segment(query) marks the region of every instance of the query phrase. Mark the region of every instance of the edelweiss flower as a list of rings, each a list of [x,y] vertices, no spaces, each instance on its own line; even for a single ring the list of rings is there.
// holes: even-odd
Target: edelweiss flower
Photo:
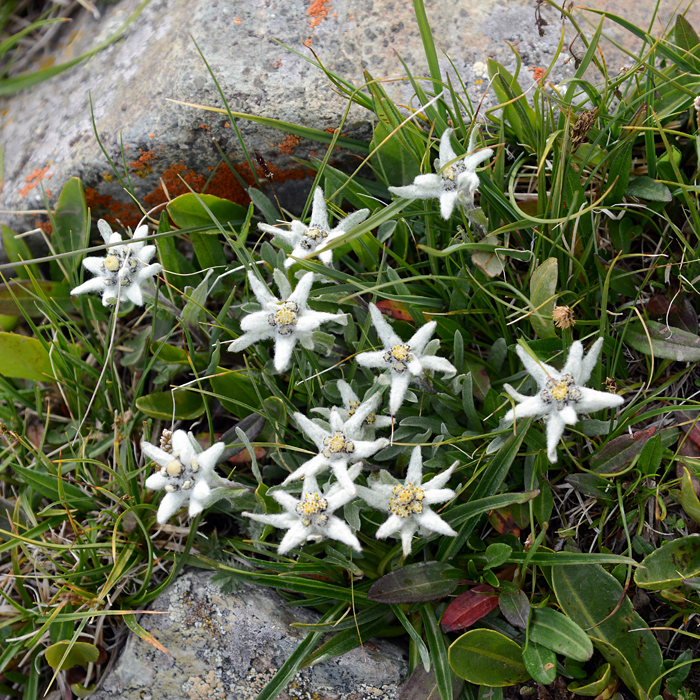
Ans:
[[[162,500],[157,513],[157,520],[161,525],[186,503],[189,502],[189,516],[194,517],[204,509],[235,489],[246,488],[218,476],[214,469],[225,448],[224,443],[216,443],[204,451],[191,433],[187,433],[183,430],[175,430],[166,443],[161,439],[161,448],[145,441],[141,443],[142,452],[161,468],[146,480],[146,487],[153,490],[165,490],[166,494]]]
[[[410,383],[413,379],[422,376],[425,370],[443,371],[445,379],[456,374],[456,368],[446,359],[423,353],[436,327],[436,322],[432,321],[422,326],[405,344],[392,329],[379,310],[373,303],[369,307],[373,323],[378,335],[384,346],[384,350],[380,351],[362,353],[356,357],[356,361],[364,367],[387,369],[390,375],[391,388],[389,404],[390,412],[393,416],[401,406]]]
[[[531,416],[544,417],[547,423],[547,452],[549,460],[554,464],[557,460],[557,445],[564,432],[566,425],[576,424],[578,413],[593,413],[604,408],[614,408],[624,403],[624,397],[591,389],[583,386],[589,380],[603,345],[603,338],[598,338],[584,358],[583,344],[578,340],[571,345],[566,363],[561,372],[546,364],[532,358],[524,348],[517,346],[516,351],[527,371],[536,381],[540,390],[535,396],[530,397],[520,394],[507,384],[503,385],[505,389],[519,404],[505,415],[504,422],[511,423],[516,419]]]
[[[338,483],[333,484],[327,492],[319,495],[320,490],[314,475],[305,477],[301,498],[297,499],[290,494],[281,490],[272,492],[272,497],[285,509],[286,513],[264,515],[242,512],[243,515],[259,522],[288,530],[278,547],[278,553],[282,555],[308,540],[334,539],[343,542],[360,553],[361,545],[345,521],[331,514],[352,499],[354,494],[340,487]],[[349,470],[350,477],[356,479],[362,467],[358,464]]]
[[[431,505],[447,501],[455,496],[455,492],[448,488],[443,488],[450,478],[457,463],[424,484],[422,482],[422,460],[421,449],[418,445],[412,452],[405,480],[403,484],[383,470],[379,475],[384,483],[378,480],[371,484],[370,488],[357,486],[358,496],[368,504],[380,510],[391,512],[390,516],[377,531],[376,537],[383,539],[400,531],[404,556],[410,556],[413,535],[418,531],[422,534],[433,532],[448,536],[458,535],[445,521],[430,508]]]
[[[398,196],[409,199],[428,199],[439,198],[442,219],[449,219],[457,203],[472,208],[475,193],[479,185],[479,179],[475,171],[477,166],[493,154],[493,149],[487,148],[474,152],[476,145],[477,128],[473,127],[468,146],[468,155],[459,160],[450,143],[452,129],[446,129],[441,137],[439,158],[433,163],[437,174],[426,174],[417,176],[411,185],[399,187],[388,187],[389,191]]]
[[[294,418],[305,435],[316,444],[319,454],[299,467],[286,478],[283,484],[296,480],[308,478],[330,468],[341,486],[354,496],[355,490],[354,479],[348,474],[348,464],[362,460],[374,454],[389,444],[388,440],[384,438],[369,441],[357,439],[363,423],[372,410],[372,405],[366,402],[345,422],[335,407],[330,411],[330,432],[300,413],[295,413]]]
[[[376,429],[390,427],[392,423],[391,417],[377,414],[375,412],[381,402],[381,394],[374,394],[366,400],[366,405],[372,408],[358,430],[358,438],[374,440]],[[343,380],[338,380],[337,385],[343,401],[343,408],[336,409],[344,421],[351,417],[358,411],[364,411],[364,406],[349,384]],[[328,419],[330,417],[331,409],[320,407],[311,410],[319,413]]]
[[[103,305],[115,304],[120,296],[139,306],[143,305],[142,285],[161,270],[161,265],[157,263],[149,264],[156,251],[155,245],[144,245],[149,231],[146,225],[139,226],[134,233],[133,242],[123,245],[116,245],[122,242],[122,235],[113,232],[105,220],[98,220],[98,228],[106,244],[114,247],[108,248],[106,257],[88,257],[83,260],[83,266],[95,276],[72,290],[70,295],[101,291]]]
[[[257,299],[262,306],[262,310],[248,315],[241,320],[241,328],[245,333],[229,344],[228,350],[232,352],[240,352],[248,346],[261,340],[274,338],[275,343],[274,367],[279,372],[283,371],[290,365],[292,353],[298,340],[304,348],[314,349],[313,331],[319,328],[321,324],[332,321],[345,325],[348,317],[342,313],[335,314],[315,311],[307,308],[307,301],[314,279],[314,274],[309,272],[302,277],[293,291],[284,274],[276,269],[273,274],[283,300],[277,299],[251,270],[248,274],[250,285]]]
[[[342,219],[335,228],[330,230],[324,193],[319,186],[315,190],[310,223],[308,226],[297,220],[293,220],[290,225],[291,230],[287,231],[266,224],[258,223],[258,229],[270,233],[284,241],[294,248],[285,263],[285,267],[291,267],[295,262],[294,258],[306,258],[312,256],[319,249],[323,249],[327,243],[342,235],[366,219],[369,214],[369,209],[359,210]],[[333,263],[333,250],[322,250],[318,256],[322,263],[328,267]]]

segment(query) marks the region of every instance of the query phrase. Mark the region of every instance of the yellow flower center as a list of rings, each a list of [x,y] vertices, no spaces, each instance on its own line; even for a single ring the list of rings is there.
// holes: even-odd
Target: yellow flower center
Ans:
[[[120,266],[119,258],[115,255],[110,255],[105,258],[104,263],[105,269],[108,271],[113,272],[118,270]]]
[[[569,389],[568,384],[564,381],[559,381],[550,391],[553,399],[557,401],[564,401],[568,397]]]
[[[404,361],[409,357],[410,347],[406,344],[393,346],[391,350],[391,354],[393,358],[399,361]]]
[[[334,453],[340,452],[344,449],[345,445],[345,435],[341,432],[336,432],[329,440],[327,445],[330,451]]]
[[[412,514],[418,514],[422,513],[423,509],[422,501],[425,495],[423,490],[409,482],[407,485],[396,485],[393,490],[394,497],[390,499],[388,504],[391,512],[401,517],[405,518]]]
[[[311,240],[318,240],[327,237],[327,232],[317,228],[309,228],[304,235]]]
[[[442,175],[443,179],[453,180],[457,174],[456,169],[452,166],[448,166],[442,171]]]
[[[296,314],[286,306],[275,313],[275,319],[278,325],[289,325],[293,324],[296,320]]]
[[[306,495],[303,500],[296,505],[296,510],[300,515],[307,516],[316,515],[325,511],[328,507],[328,503],[326,499],[320,497],[318,493],[314,492]]]
[[[350,401],[349,404],[349,416],[353,416],[357,409],[360,405],[360,401]]]

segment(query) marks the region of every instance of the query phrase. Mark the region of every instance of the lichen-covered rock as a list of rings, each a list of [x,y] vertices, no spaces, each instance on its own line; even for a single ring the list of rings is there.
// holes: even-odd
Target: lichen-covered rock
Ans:
[[[172,659],[135,635],[131,635],[118,661],[91,700],[253,700],[307,634],[304,630],[289,626],[293,622],[316,622],[319,615],[304,608],[289,608],[274,590],[242,583],[236,593],[222,595],[218,586],[211,583],[211,572],[189,571],[182,576],[150,606],[150,612],[163,613],[143,615],[139,621],[171,655]],[[407,655],[395,645],[382,641],[365,641],[364,647],[299,671],[279,697],[283,700],[392,700],[398,696],[398,688],[407,674]]]

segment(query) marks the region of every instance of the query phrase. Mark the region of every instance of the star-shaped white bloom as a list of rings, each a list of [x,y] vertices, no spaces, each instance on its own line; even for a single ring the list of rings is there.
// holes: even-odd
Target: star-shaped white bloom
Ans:
[[[354,496],[355,490],[354,479],[349,475],[348,464],[360,461],[369,457],[388,445],[389,441],[384,438],[369,441],[358,438],[364,421],[372,411],[372,404],[365,403],[345,422],[336,408],[331,409],[330,418],[330,431],[324,428],[300,413],[294,413],[294,419],[307,437],[315,443],[319,451],[318,455],[303,464],[286,478],[283,484],[313,476],[329,468],[332,470],[339,484]]]
[[[276,269],[273,274],[276,283],[279,288],[282,299],[276,298],[251,270],[248,274],[249,284],[263,309],[243,317],[240,326],[245,333],[229,344],[228,351],[239,352],[252,344],[265,339],[275,339],[274,367],[280,373],[288,368],[297,340],[306,349],[314,349],[313,333],[320,325],[332,321],[344,325],[348,322],[346,314],[318,312],[307,307],[307,301],[314,279],[314,274],[310,272],[302,277],[293,291],[284,273]]]
[[[357,434],[362,439],[375,440],[376,429],[391,427],[392,421],[391,416],[377,415],[376,411],[381,402],[381,394],[375,393],[364,402],[370,407],[370,411],[360,427]],[[346,420],[353,416],[358,410],[364,411],[365,407],[348,383],[343,380],[338,380],[337,385],[343,401],[343,408],[335,408],[341,417]],[[311,410],[319,413],[328,419],[330,417],[331,409],[320,407]]]
[[[369,505],[380,510],[392,513],[377,531],[376,537],[382,539],[399,532],[401,537],[404,556],[409,556],[411,552],[412,538],[417,531],[424,535],[431,531],[447,536],[458,535],[445,521],[429,507],[434,504],[446,502],[455,496],[455,492],[448,488],[443,488],[450,478],[457,463],[423,484],[422,479],[422,460],[421,449],[418,445],[413,450],[403,485],[385,471],[380,472],[380,478],[369,487],[357,486],[357,495]]]
[[[332,513],[353,499],[354,494],[344,489],[336,482],[326,492],[321,494],[315,477],[311,475],[305,478],[301,498],[297,499],[287,492],[280,490],[271,493],[272,497],[285,509],[286,513],[265,515],[246,512],[241,514],[259,522],[288,530],[278,547],[278,553],[282,555],[308,540],[334,539],[343,542],[359,552],[361,551],[360,543],[346,522]],[[358,464],[348,470],[352,479],[357,478],[362,466]]]
[[[161,524],[165,523],[171,516],[185,504],[189,502],[189,516],[194,517],[211,504],[243,487],[220,477],[215,473],[214,469],[225,448],[224,442],[216,443],[204,451],[191,433],[180,430],[172,432],[171,452],[145,441],[141,443],[142,452],[160,467],[157,472],[151,475],[146,481],[146,487],[153,490],[165,490],[166,494],[162,500],[157,513],[157,521]]]
[[[366,219],[369,214],[369,209],[362,209],[350,214],[339,222],[336,227],[330,230],[324,193],[321,187],[317,187],[314,194],[310,224],[308,226],[300,221],[292,220],[289,231],[265,224],[259,223],[258,228],[279,238],[293,247],[292,252],[285,262],[285,267],[291,267],[295,262],[294,258],[306,258],[315,254],[317,250],[322,249],[331,241],[346,233]],[[328,267],[333,263],[333,250],[322,250],[318,256],[322,263]]]
[[[474,195],[479,185],[479,179],[476,173],[476,167],[493,154],[493,150],[489,147],[475,152],[477,131],[476,127],[472,129],[468,147],[468,155],[459,160],[449,141],[454,129],[446,129],[441,137],[439,157],[434,163],[436,174],[425,174],[417,176],[411,185],[387,188],[395,195],[408,199],[429,199],[438,198],[440,202],[440,211],[443,219],[450,219],[456,204],[472,208]]]
[[[106,244],[114,247],[108,248],[106,257],[88,257],[83,260],[84,267],[95,276],[72,290],[71,295],[93,292],[101,292],[103,305],[115,304],[119,296],[139,306],[144,305],[142,285],[149,280],[161,270],[161,265],[157,263],[149,264],[156,251],[155,245],[145,245],[149,231],[146,225],[139,226],[134,233],[133,242],[123,245],[116,245],[122,242],[122,235],[113,232],[106,221],[98,220],[98,228]]]
[[[447,359],[423,353],[437,325],[434,320],[422,326],[405,344],[393,330],[380,311],[375,305],[370,303],[369,307],[373,323],[380,340],[384,346],[384,350],[380,351],[362,353],[356,357],[356,361],[362,366],[389,370],[391,384],[389,405],[391,416],[395,415],[402,404],[410,383],[415,378],[422,377],[425,370],[444,372],[444,378],[448,378],[456,374],[456,369]]]
[[[567,426],[577,423],[577,414],[593,413],[605,408],[614,408],[624,403],[624,397],[591,389],[583,386],[590,378],[603,345],[603,339],[599,338],[593,345],[585,357],[582,343],[578,340],[571,345],[566,363],[561,372],[546,364],[534,359],[523,347],[517,346],[516,351],[527,371],[537,382],[539,389],[537,394],[530,397],[520,394],[507,384],[503,387],[519,403],[504,416],[504,423],[511,423],[516,419],[533,416],[546,418],[547,452],[549,460],[554,464],[557,460],[557,446]]]

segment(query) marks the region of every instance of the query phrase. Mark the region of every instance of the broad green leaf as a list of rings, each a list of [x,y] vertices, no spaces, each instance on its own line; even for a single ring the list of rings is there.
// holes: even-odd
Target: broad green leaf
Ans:
[[[370,160],[371,165],[379,175],[382,181],[388,185],[401,186],[411,184],[416,176],[420,174],[419,165],[411,156],[407,149],[401,144],[401,138],[394,135],[376,151]],[[375,125],[373,137],[371,144],[373,151],[394,130],[380,120]]]
[[[647,700],[647,692],[653,698],[659,690],[658,684],[652,687],[664,670],[662,655],[659,645],[646,623],[635,611],[630,600],[623,592],[622,585],[599,565],[583,565],[552,568],[552,581],[557,599],[563,611],[582,628],[586,629],[595,647],[613,667],[618,675],[631,691],[641,700]]]
[[[700,576],[700,538],[691,536],[677,539],[665,543],[645,558],[642,562],[641,567],[636,570],[634,578],[636,585],[646,589],[659,590],[679,586],[683,580]]]
[[[500,241],[498,235],[490,234],[483,238],[482,244],[494,246],[493,252],[487,252],[478,250],[472,254],[472,263],[481,269],[487,277],[493,278],[502,274],[505,267],[503,256],[503,247],[499,245]]]
[[[149,417],[170,421],[174,420],[192,420],[202,415],[205,410],[205,405],[201,394],[195,391],[177,390],[173,392],[168,391],[150,394],[136,399],[135,406]]]
[[[574,681],[568,685],[567,689],[571,692],[586,697],[595,697],[602,693],[613,681],[615,677],[609,662],[599,667],[589,679]]]
[[[449,658],[450,666],[456,675],[473,684],[494,687],[510,686],[528,680],[530,676],[522,660],[522,649],[518,644],[496,631],[485,629],[477,629],[468,632],[458,638],[449,648]]]
[[[615,500],[616,494],[614,487],[608,479],[593,473],[579,473],[567,476],[565,481],[570,484],[578,491],[585,496],[594,498],[604,502],[611,502]]]
[[[624,337],[624,342],[645,355],[652,355],[658,359],[668,359],[680,362],[696,362],[700,360],[700,336],[688,332],[677,328],[669,328],[665,324],[652,321],[645,321],[646,328],[649,334],[649,339],[640,322],[636,321],[628,325]],[[648,342],[651,338],[651,346]]]
[[[247,191],[250,198],[253,203],[263,215],[267,224],[272,225],[276,224],[280,218],[280,214],[275,206],[264,193],[254,187],[250,187]]]
[[[157,246],[158,253],[164,269],[164,273],[168,282],[182,291],[187,283],[196,283],[201,279],[198,275],[194,275],[195,269],[192,263],[177,249],[177,240],[175,236],[159,238]],[[159,222],[158,233],[164,233],[172,230],[170,224],[167,211],[162,211]]]
[[[213,195],[186,193],[176,198],[170,202],[167,208],[169,215],[180,229],[208,229],[207,233],[191,233],[190,236],[200,267],[206,269],[215,266],[226,266],[227,262],[221,242],[218,237],[219,231],[215,221],[228,230],[228,224],[239,226],[244,223],[246,216],[246,209],[240,205]]]
[[[484,554],[486,558],[486,562],[483,568],[488,569],[497,568],[507,561],[513,551],[512,547],[504,543],[494,543],[488,546]]]
[[[675,38],[675,42],[679,48],[689,51],[693,51],[700,43],[700,39],[697,33],[685,16],[679,13],[677,16],[674,30]]]
[[[97,647],[89,643],[83,642],[77,642],[73,643],[69,651],[70,641],[62,641],[47,647],[45,654],[46,660],[51,667],[55,670],[66,670],[78,665],[87,668],[88,663],[93,663],[99,658],[99,651]]]
[[[271,394],[261,379],[255,383],[253,378],[255,375],[245,370],[228,371],[222,368],[217,368],[217,375],[210,378],[212,389],[223,406],[236,417],[241,419],[250,414],[253,410],[261,408],[261,402]]]
[[[603,192],[612,188],[604,200],[604,204],[608,206],[621,203],[627,189],[630,176],[632,159],[632,151],[634,139],[630,139],[623,145],[612,153],[610,158],[611,162],[608,178],[603,188]]]
[[[39,339],[7,332],[0,332],[0,374],[6,377],[50,382],[55,381],[54,375],[48,351]]]
[[[462,523],[492,510],[503,508],[515,504],[523,504],[535,498],[540,491],[537,490],[519,493],[506,493],[488,497],[468,502],[454,507],[444,516],[446,520],[453,528],[458,526]]]
[[[11,263],[33,260],[33,256],[28,246],[23,238],[17,238],[15,232],[11,229],[3,224],[0,225],[2,233],[2,241],[5,253]],[[16,274],[19,279],[27,280],[30,279],[30,272],[35,279],[40,277],[38,269],[36,265],[20,265],[14,268]]]
[[[521,590],[514,594],[510,594],[502,593],[499,598],[499,608],[505,619],[512,625],[523,629],[527,628],[528,623],[531,610],[531,606],[527,595]]]
[[[208,353],[204,352],[195,353],[193,357],[186,349],[174,346],[170,344],[153,341],[150,346],[150,352],[157,355],[158,359],[169,364],[181,364],[189,367],[192,362],[196,369],[201,371],[207,368]]]
[[[700,524],[700,500],[696,494],[688,470],[684,467],[684,473],[681,482],[681,504],[687,515],[693,519],[696,523]]]
[[[368,600],[393,604],[398,603],[428,601],[435,600],[450,594],[457,585],[457,581],[443,578],[441,573],[454,568],[449,565],[434,561],[432,562],[423,562],[396,569],[375,582],[368,591]]]
[[[558,275],[558,262],[556,258],[552,257],[545,260],[535,269],[530,280],[530,301],[534,309],[530,315],[530,319],[533,329],[539,338],[557,337],[552,317],[555,301],[555,297]]]
[[[550,608],[540,608],[532,611],[529,633],[529,639],[559,654],[582,662],[589,660],[593,653],[593,647],[592,642],[581,627],[565,615]]]
[[[35,279],[36,280],[12,280],[4,284],[0,284],[0,314],[18,316],[25,314],[30,317],[43,317],[43,312],[36,302],[45,298],[58,304],[61,308],[66,309],[70,308],[70,285],[60,282]]]
[[[55,207],[53,219],[55,226],[51,240],[57,252],[62,253],[77,251],[87,248],[89,244],[90,223],[85,195],[80,178],[74,177],[67,181],[62,190]],[[74,256],[64,258],[61,263],[72,276],[81,264],[82,257],[79,253]]]
[[[670,189],[664,184],[647,176],[641,176],[630,179],[625,192],[625,196],[632,196],[649,201],[662,202],[670,202],[673,198]]]
[[[655,435],[657,429],[653,426],[645,430],[640,430],[630,434],[625,434],[615,438],[607,443],[590,458],[590,468],[599,475],[614,475],[624,470],[642,451],[647,441]]]
[[[556,658],[556,653],[545,646],[535,643],[531,637],[527,647],[523,652],[522,657],[525,667],[532,678],[538,683],[544,685],[548,685],[554,681],[557,675]]]
[[[67,507],[86,512],[95,508],[95,501],[89,497],[74,483],[67,479],[63,479],[59,485],[59,475],[47,472],[43,467],[39,466],[30,469],[14,463],[13,470],[22,481],[44,497],[54,502],[64,502]]]

